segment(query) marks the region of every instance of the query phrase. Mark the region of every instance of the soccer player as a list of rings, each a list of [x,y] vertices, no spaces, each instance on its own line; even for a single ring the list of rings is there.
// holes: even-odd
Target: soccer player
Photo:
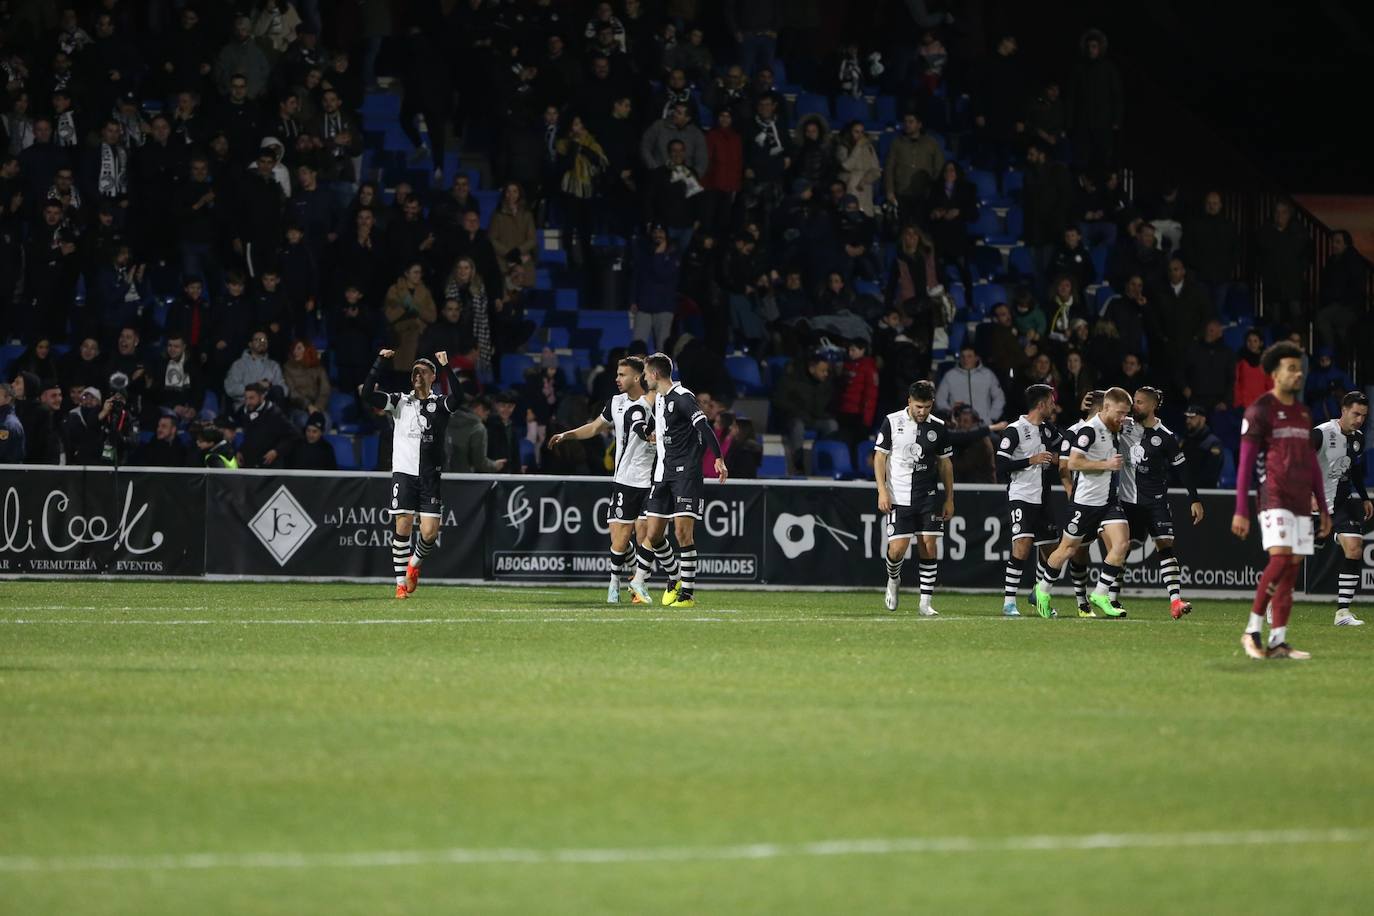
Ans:
[[[1369,412],[1368,399],[1361,391],[1351,391],[1342,397],[1340,417],[1318,425],[1312,432],[1311,437],[1323,475],[1327,509],[1331,516],[1334,541],[1340,545],[1344,555],[1338,581],[1338,606],[1334,622],[1336,626],[1361,626],[1364,622],[1352,614],[1350,607],[1360,583],[1362,564],[1363,528],[1374,512],[1365,484],[1364,434],[1363,427]]]
[[[1074,473],[1069,470],[1068,461],[1075,436],[1100,410],[1105,393],[1104,389],[1094,389],[1085,394],[1080,404],[1081,419],[1069,427],[1060,440],[1060,460],[1057,471],[1071,506],[1074,487]],[[1081,543],[1069,560],[1069,573],[1075,597],[1079,617],[1088,618],[1096,616],[1087,598],[1087,586],[1091,559],[1088,545]],[[1042,560],[1040,572],[1044,573]],[[1057,537],[1054,546],[1059,546]]]
[[[636,356],[619,360],[615,378],[619,393],[608,401],[602,413],[581,427],[551,436],[550,446],[555,447],[565,440],[585,440],[610,429],[615,437],[615,467],[609,515],[611,570],[606,603],[619,603],[621,576],[633,575],[635,562],[634,543],[642,537],[644,524],[641,517],[652,480],[654,465],[654,447],[648,442],[650,405],[644,391],[644,361]]]
[[[694,540],[694,523],[702,518],[704,509],[702,462],[703,442],[715,457],[715,470],[722,483],[728,476],[718,439],[692,392],[672,380],[673,360],[663,353],[656,353],[645,360],[647,387],[655,393],[653,420],[656,454],[654,477],[644,506],[647,520],[638,555],[638,567],[628,587],[643,604],[652,602],[644,583],[655,558],[669,576],[669,586],[663,596],[663,604],[672,607],[695,607],[694,592],[697,558]],[[675,558],[666,537],[668,519],[672,519],[680,556]],[[680,579],[673,581],[680,566]]]
[[[383,348],[360,389],[364,402],[387,413],[394,421],[392,453],[392,514],[395,524],[392,547],[397,599],[406,599],[417,589],[422,563],[435,547],[442,517],[440,484],[444,455],[445,430],[451,414],[462,406],[463,399],[457,379],[450,368],[450,395],[443,396],[432,390],[437,373],[436,365],[427,358],[416,359],[410,374],[412,390],[407,393],[394,393],[378,390],[377,383],[385,363],[395,355],[393,350]],[[419,537],[411,550],[414,518],[419,515]],[[435,354],[440,367],[448,366],[447,352],[441,350]]]
[[[920,588],[919,615],[929,617],[939,616],[931,603],[938,572],[937,539],[943,536],[945,523],[954,513],[952,448],[945,422],[932,415],[936,387],[929,380],[911,383],[907,408],[886,415],[876,441],[874,465],[879,511],[887,516],[887,582],[885,604],[887,611],[897,610],[902,564],[914,535],[918,537]],[[936,483],[943,485],[944,499],[940,501]]]
[[[1025,389],[1027,412],[1003,430],[996,455],[998,476],[1008,484],[1008,522],[1011,533],[1011,558],[1005,568],[1003,616],[1020,617],[1016,602],[1024,565],[1038,537],[1052,525],[1044,499],[1043,468],[1058,464],[1056,454],[1044,446],[1042,425],[1054,416],[1054,389],[1048,385],[1036,384]]]
[[[1125,426],[1121,435],[1123,465],[1120,475],[1121,502],[1128,521],[1131,544],[1143,544],[1147,536],[1154,539],[1161,574],[1170,599],[1170,614],[1176,620],[1191,612],[1193,606],[1182,598],[1180,565],[1174,551],[1174,525],[1168,497],[1169,476],[1171,468],[1184,466],[1185,460],[1178,439],[1156,416],[1164,395],[1157,387],[1143,386],[1135,391],[1133,421]],[[1190,500],[1190,514],[1194,526],[1203,521],[1204,509],[1191,476],[1183,474]],[[1120,582],[1119,578],[1112,596],[1115,600],[1119,594]]]
[[[1301,557],[1313,553],[1313,523],[1310,513],[1314,500],[1320,511],[1320,536],[1325,538],[1331,530],[1331,516],[1325,496],[1323,474],[1310,440],[1311,417],[1302,400],[1304,374],[1302,349],[1289,341],[1281,341],[1267,348],[1261,356],[1261,366],[1271,380],[1272,389],[1255,400],[1246,410],[1242,425],[1235,508],[1231,529],[1243,541],[1250,532],[1248,491],[1253,477],[1258,477],[1262,545],[1270,557],[1259,580],[1242,643],[1245,653],[1253,659],[1279,658],[1308,659],[1311,654],[1291,647],[1285,639]],[[1272,622],[1267,646],[1261,636],[1272,586]]]
[[[1118,473],[1123,464],[1118,437],[1132,405],[1131,396],[1122,388],[1112,388],[1105,391],[1101,410],[1074,433],[1068,461],[1069,470],[1077,475],[1068,510],[1069,514],[1060,544],[1045,562],[1045,568],[1034,590],[1037,611],[1043,617],[1051,616],[1051,587],[1062,571],[1063,566],[1075,553],[1083,541],[1101,535],[1106,553],[1097,586],[1089,597],[1090,615],[1095,608],[1108,618],[1118,619],[1126,616],[1126,610],[1110,598],[1110,589],[1120,575],[1129,546],[1128,523],[1118,501]]]

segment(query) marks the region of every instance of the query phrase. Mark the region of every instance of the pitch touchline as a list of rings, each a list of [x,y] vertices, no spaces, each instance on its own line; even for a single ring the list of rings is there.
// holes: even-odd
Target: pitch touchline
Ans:
[[[921,624],[928,625],[944,622],[1001,621],[1006,618],[988,616],[923,618],[915,617],[764,617],[756,618],[699,616],[695,617],[657,616],[587,617],[568,611],[568,616],[542,617],[392,618],[347,620],[329,619],[216,618],[196,619],[132,619],[22,618],[0,619],[0,625],[168,626],[251,625],[292,626],[396,626],[464,624],[602,623],[726,623],[742,625],[769,623]],[[1104,624],[1114,627],[1124,623],[1142,624],[1164,622],[1144,619],[1132,619]],[[734,614],[738,611],[714,610],[710,613]]]
[[[83,856],[64,857],[0,856],[0,872],[136,871],[234,869],[366,868],[437,865],[523,864],[600,864],[753,860],[810,857],[1134,849],[1367,843],[1374,838],[1374,830],[1336,828],[1218,832],[1142,833],[984,837],[959,836],[830,840],[799,844],[759,843],[727,846],[539,849],[531,848],[456,848],[425,850],[387,850],[329,853],[282,852]]]

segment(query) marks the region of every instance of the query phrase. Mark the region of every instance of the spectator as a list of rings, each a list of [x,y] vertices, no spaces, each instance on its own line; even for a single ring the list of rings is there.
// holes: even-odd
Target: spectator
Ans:
[[[196,452],[187,459],[190,466],[214,470],[231,469],[238,469],[240,465],[231,443],[226,440],[221,430],[213,425],[205,425],[198,430],[195,435]]]
[[[950,440],[954,452],[952,460],[956,479],[965,483],[996,483],[995,453],[991,436],[992,430],[982,423],[977,413],[970,406],[962,405],[953,411],[950,422]],[[998,432],[1004,426],[999,423]]]
[[[491,218],[488,235],[497,256],[507,263],[518,263],[520,267],[518,285],[523,288],[534,286],[537,251],[537,235],[533,216],[525,204],[523,190],[518,183],[512,182],[506,185],[503,191],[500,205]]]
[[[132,454],[130,463],[135,466],[154,467],[184,467],[190,455],[178,436],[177,423],[175,416],[163,415],[157,420],[153,439],[138,446]]]
[[[728,475],[734,479],[752,479],[757,478],[763,455],[752,420],[742,417],[737,417],[731,429],[730,435],[732,446],[726,460]]]
[[[1024,362],[1024,352],[1015,326],[1011,308],[1004,303],[1000,303],[993,307],[990,321],[979,326],[975,340],[976,354],[1002,379],[1011,381]],[[983,414],[980,410],[980,416],[997,416],[989,414]]]
[[[861,340],[852,340],[847,347],[847,358],[843,365],[840,378],[841,390],[836,412],[842,437],[854,451],[860,443],[868,438],[874,427],[879,396],[879,374],[876,360],[868,354],[868,344]]]
[[[1085,318],[1089,315],[1086,305],[1082,300],[1072,278],[1067,276],[1059,276],[1054,282],[1051,296],[1046,309],[1050,316],[1047,327],[1046,337],[1053,340],[1065,343],[1068,339],[1070,326],[1074,319]]]
[[[1203,212],[1193,219],[1185,222],[1183,236],[1183,253],[1193,275],[1211,289],[1215,301],[1222,287],[1232,281],[1239,261],[1239,241],[1235,225],[1222,211],[1223,204],[1219,191],[1208,191],[1204,198]]]
[[[291,469],[326,471],[337,470],[337,458],[334,448],[325,437],[326,418],[318,413],[312,415],[305,424],[303,441],[296,443],[290,455],[290,465]]]
[[[66,462],[64,435],[65,416],[62,409],[62,389],[56,380],[41,381],[37,386],[38,394],[35,406],[29,411],[25,426],[27,445],[27,462],[35,464],[59,465]]]
[[[418,261],[409,265],[386,293],[384,312],[389,327],[387,348],[395,350],[391,366],[395,372],[408,372],[418,356],[418,344],[427,327],[437,319],[437,312],[433,297],[423,280],[423,267]]]
[[[0,382],[0,464],[23,464],[27,456],[26,430],[15,410],[15,390],[10,384]]]
[[[827,184],[835,171],[835,153],[828,123],[820,114],[810,114],[800,119],[796,132],[795,144],[796,148],[790,175],[793,180],[805,180],[814,186]]]
[[[1293,206],[1285,201],[1275,204],[1273,222],[1261,228],[1255,236],[1253,255],[1261,279],[1266,316],[1279,325],[1298,326],[1306,322],[1306,272],[1310,262],[1310,241],[1304,228],[1293,221]]]
[[[968,228],[977,218],[979,210],[976,189],[965,177],[959,164],[952,160],[944,164],[941,181],[932,189],[925,217],[942,271],[952,265],[958,270],[966,295],[970,295],[973,285],[969,256],[971,244]]]
[[[1224,462],[1224,446],[1208,426],[1206,408],[1191,404],[1185,411],[1185,431],[1182,441],[1182,451],[1185,457],[1185,467],[1191,475],[1195,486],[1199,488],[1216,488],[1219,484]]]
[[[1174,257],[1169,260],[1167,283],[1156,292],[1152,311],[1153,327],[1150,333],[1150,348],[1161,367],[1172,371],[1176,377],[1182,366],[1187,348],[1202,332],[1208,320],[1214,316],[1209,296],[1201,286],[1190,278],[1181,258]]]
[[[610,162],[600,145],[586,128],[581,118],[575,116],[571,119],[566,135],[556,143],[559,173],[560,205],[563,211],[563,226],[571,258],[581,258],[580,246],[589,245],[591,241],[595,200],[598,196],[597,188]],[[704,150],[704,137],[701,141]]]
[[[1050,266],[1051,273],[1056,276],[1068,276],[1072,278],[1077,289],[1082,290],[1092,285],[1097,279],[1091,253],[1084,243],[1078,225],[1070,223],[1062,232],[1062,241],[1055,251]]]
[[[242,391],[241,405],[231,414],[231,422],[244,435],[236,456],[239,465],[246,468],[283,468],[291,466],[293,451],[300,439],[300,433],[281,410],[267,398],[267,389],[260,383],[248,383]]]
[[[8,368],[12,378],[21,372],[30,372],[42,379],[58,379],[58,360],[53,351],[51,341],[45,337],[40,337],[32,342]]]
[[[857,199],[860,210],[868,217],[874,216],[874,188],[883,175],[876,149],[869,137],[862,122],[855,120],[846,125],[835,146],[835,154],[839,169],[838,176],[844,183],[846,193],[852,195]],[[948,168],[945,173],[948,180]]]
[[[775,391],[773,401],[776,408],[781,415],[780,420],[790,473],[805,474],[806,470],[803,454],[803,447],[807,432],[813,432],[820,438],[828,438],[840,429],[831,412],[835,393],[830,364],[825,356],[816,351],[804,360],[793,360]]]
[[[469,257],[462,257],[457,260],[445,289],[445,301],[453,300],[460,303],[463,329],[470,329],[471,338],[477,349],[477,368],[480,375],[489,376],[495,363],[495,346],[492,316],[483,279],[474,260]]]
[[[1107,266],[1107,281],[1115,287],[1123,285],[1126,278],[1134,274],[1141,276],[1148,292],[1164,280],[1167,265],[1163,253],[1158,246],[1154,226],[1148,223],[1137,220],[1128,226],[1126,235],[1109,254]]]
[[[702,178],[702,185],[706,192],[703,198],[701,221],[705,231],[711,234],[726,232],[731,222],[736,196],[742,187],[744,166],[742,137],[735,128],[735,114],[729,107],[717,111],[716,126],[705,133],[708,167]]]
[[[1232,403],[1236,408],[1245,409],[1269,390],[1269,382],[1261,364],[1260,358],[1265,346],[1264,338],[1257,329],[1251,328],[1247,332],[1236,362],[1234,388]]]
[[[777,47],[777,39],[782,23],[784,5],[770,0],[729,0],[723,5],[726,26],[736,43],[739,62],[747,70],[755,71],[772,66]]]
[[[1353,347],[1354,329],[1368,310],[1368,264],[1354,247],[1351,235],[1347,230],[1338,230],[1331,237],[1331,250],[1321,273],[1320,307],[1315,315],[1319,339],[1338,354],[1345,355],[1350,353]]]
[[[1040,341],[1047,335],[1049,323],[1045,313],[1028,290],[1021,288],[1016,291],[1013,298],[1014,324],[1018,335],[1029,341]]]
[[[99,465],[122,464],[132,438],[136,436],[136,428],[120,394],[113,394],[102,402],[100,390],[89,386],[81,392],[77,406],[68,413],[64,430],[69,465]]]
[[[244,16],[234,19],[232,40],[219,51],[214,69],[215,82],[221,95],[229,95],[232,81],[237,78],[244,80],[247,96],[252,99],[258,99],[267,88],[270,72],[270,66],[266,56],[253,39],[251,20]]]
[[[264,397],[270,392],[275,396],[289,394],[281,366],[267,354],[269,339],[265,330],[257,330],[250,336],[248,346],[230,367],[225,377],[225,390],[234,411],[245,406],[244,390],[249,386],[259,386]]]
[[[547,428],[553,420],[563,394],[565,380],[560,370],[558,356],[546,346],[542,352],[538,369],[528,375],[522,401],[526,412],[527,434],[538,449],[546,439]]]
[[[667,230],[663,226],[655,225],[650,231],[649,237],[637,251],[634,268],[634,290],[631,301],[630,316],[633,337],[663,351],[672,329],[677,300],[681,254],[669,241]]]
[[[204,388],[198,362],[187,346],[184,336],[177,331],[168,332],[163,355],[147,376],[147,393],[145,399],[145,409],[153,409],[160,413],[171,412],[180,423],[186,423],[195,417],[204,401]]]
[[[1190,345],[1180,381],[1183,396],[1191,403],[1204,405],[1207,409],[1220,411],[1229,409],[1232,405],[1236,379],[1236,354],[1224,343],[1222,323],[1213,317],[1204,326],[1201,337]]]
[[[1075,71],[1072,90],[1075,158],[1086,170],[1099,172],[1116,163],[1116,138],[1122,126],[1124,113],[1124,96],[1120,74],[1114,62],[1107,59],[1107,38],[1100,30],[1090,28],[1080,39],[1081,58]]]
[[[1155,320],[1145,289],[1143,278],[1138,274],[1132,274],[1126,282],[1122,292],[1111,297],[1103,306],[1099,314],[1102,319],[1109,321],[1114,325],[1123,345],[1132,350],[1142,350],[1146,345],[1146,334],[1147,322]]]
[[[1077,350],[1070,350],[1065,357],[1066,370],[1061,379],[1058,387],[1060,402],[1064,404],[1081,404],[1084,397],[1090,392],[1098,388],[1096,369],[1086,363],[1081,352]],[[1086,327],[1086,322],[1081,323]]]
[[[936,408],[945,411],[953,411],[958,405],[969,405],[979,416],[999,420],[1006,406],[1006,398],[995,373],[981,362],[972,344],[965,344],[960,350],[958,365],[948,370],[942,378],[936,392]]]
[[[254,306],[246,295],[246,280],[243,274],[235,269],[225,274],[227,294],[211,305],[210,310],[208,338],[211,342],[207,367],[214,381],[224,379],[230,367],[248,343],[251,336],[258,326]],[[237,385],[232,390],[240,390]]]
[[[1106,384],[1105,376],[1112,375],[1127,353],[1136,351],[1121,339],[1118,329],[1112,321],[1100,317],[1093,325],[1091,335],[1084,351],[1087,361],[1095,367],[1104,367],[1100,373],[1103,377],[1103,384]]]
[[[86,387],[106,383],[107,379],[99,343],[92,337],[85,337],[79,346],[65,355],[59,362],[59,377],[65,387],[79,386]]]
[[[976,75],[972,93],[971,106],[974,117],[974,139],[978,148],[977,159],[1000,174],[1008,163],[1011,151],[1019,143],[1024,132],[1023,114],[1028,82],[1018,54],[1018,42],[1013,34],[1000,35],[994,54],[988,57]]]
[[[486,443],[486,421],[492,412],[492,403],[484,397],[477,397],[465,408],[455,412],[448,423],[448,431],[444,435],[448,458],[444,465],[444,470],[458,474],[495,474],[507,465],[505,459],[492,461],[486,454],[488,447]]]
[[[519,399],[515,392],[504,391],[497,394],[494,399],[494,409],[486,421],[486,427],[488,440],[487,458],[494,462],[503,463],[503,470],[508,473],[521,472],[523,463],[520,447],[521,436],[515,425],[514,418]]]
[[[314,345],[305,340],[298,340],[291,346],[290,357],[283,367],[283,376],[289,395],[286,403],[292,414],[307,420],[311,414],[325,414],[329,409],[331,386],[328,376],[321,364],[320,356]]]
[[[883,166],[884,192],[888,203],[897,205],[902,220],[910,221],[926,211],[925,202],[932,187],[944,171],[945,157],[940,145],[932,138],[923,134],[923,122],[917,114],[909,112],[903,116],[901,132],[889,148],[887,159]]]
[[[1319,347],[1316,353],[1314,363],[1308,372],[1304,399],[1311,411],[1314,424],[1333,419],[1339,419],[1342,411],[1341,404],[1342,397],[1356,387],[1349,376],[1333,362],[1334,350],[1329,347]]]
[[[1051,79],[1044,86],[1043,90],[1028,105],[1024,120],[1025,126],[1024,133],[1031,141],[1042,145],[1049,157],[1061,161],[1066,160],[1067,132],[1069,124],[1069,111],[1061,97],[1061,88],[1058,81]]]
[[[1109,247],[1115,243],[1118,231],[1109,197],[1100,187],[1097,178],[1089,172],[1079,175],[1077,192],[1073,204],[1072,218],[1078,221],[1086,242],[1091,248],[1104,245]]]
[[[771,213],[783,200],[783,181],[792,164],[793,147],[790,135],[778,118],[778,98],[770,92],[759,95],[755,101],[753,122],[741,131],[744,138],[745,187],[766,220],[771,217]]]
[[[650,171],[647,181],[645,222],[664,226],[676,252],[683,252],[687,250],[696,227],[700,224],[700,204],[704,190],[698,175],[686,162],[684,145],[677,139],[669,143],[668,161],[663,166]]]
[[[1037,289],[1044,289],[1051,269],[1056,245],[1064,238],[1064,228],[1068,224],[1072,208],[1074,188],[1070,174],[1063,164],[1049,160],[1043,148],[1032,142],[1027,151],[1027,167],[1022,194],[1024,214],[1023,241],[1031,248]]]

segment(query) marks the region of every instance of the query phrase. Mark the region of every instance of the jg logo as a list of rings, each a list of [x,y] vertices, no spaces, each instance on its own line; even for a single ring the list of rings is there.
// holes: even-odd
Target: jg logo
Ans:
[[[284,566],[315,530],[317,525],[283,484],[263,506],[249,523],[250,529],[281,566]]]
[[[524,496],[525,487],[521,485],[514,488],[508,498],[505,516],[508,525],[516,531],[516,545],[523,541],[526,523],[533,516],[534,511],[528,498]]]

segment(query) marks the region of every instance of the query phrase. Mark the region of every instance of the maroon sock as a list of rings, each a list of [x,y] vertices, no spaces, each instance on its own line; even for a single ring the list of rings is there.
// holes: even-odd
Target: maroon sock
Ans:
[[[1277,588],[1278,584],[1288,565],[1289,557],[1285,555],[1271,555],[1257,585],[1255,598],[1252,607],[1252,614],[1263,614],[1271,596]]]
[[[1291,612],[1294,597],[1293,593],[1301,564],[1286,562],[1291,558],[1283,557],[1286,567],[1275,594],[1273,602],[1272,627],[1282,627],[1287,625]]]

